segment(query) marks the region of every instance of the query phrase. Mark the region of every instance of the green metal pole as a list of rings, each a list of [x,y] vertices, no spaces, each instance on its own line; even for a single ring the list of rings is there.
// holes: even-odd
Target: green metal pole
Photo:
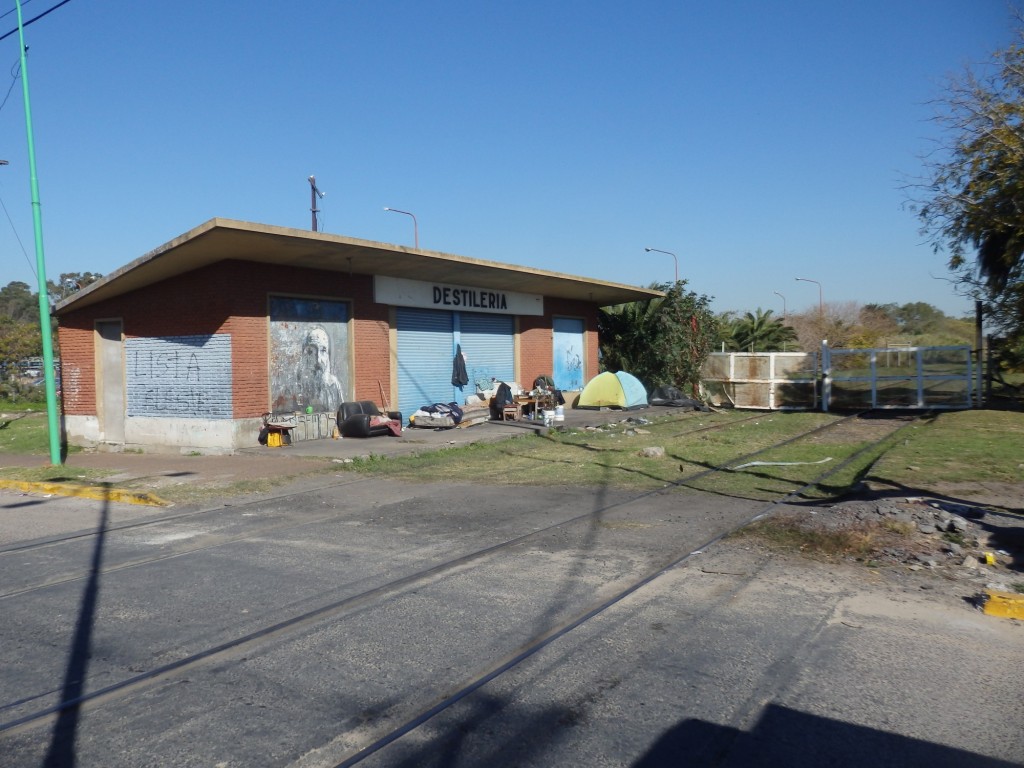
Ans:
[[[42,232],[41,207],[36,169],[26,56],[21,5],[20,0],[15,0],[18,18],[21,76],[22,77],[31,184],[32,205],[37,272],[40,324],[42,342],[51,465],[61,465],[60,432],[57,404],[52,343],[51,317],[47,285]]]

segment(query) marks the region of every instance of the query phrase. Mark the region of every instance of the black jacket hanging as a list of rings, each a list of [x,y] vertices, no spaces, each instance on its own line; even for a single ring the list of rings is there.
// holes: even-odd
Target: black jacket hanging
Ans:
[[[452,384],[457,387],[462,387],[469,383],[468,375],[465,362],[465,358],[461,350],[461,345],[457,345],[455,356],[453,361]]]

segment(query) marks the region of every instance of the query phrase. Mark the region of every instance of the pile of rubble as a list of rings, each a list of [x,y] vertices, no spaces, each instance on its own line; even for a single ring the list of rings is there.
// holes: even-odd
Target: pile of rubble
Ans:
[[[1019,570],[1024,553],[995,548],[985,518],[990,514],[986,509],[920,498],[843,502],[813,513],[817,524],[839,528],[866,527],[877,534],[873,537],[877,544],[869,558],[861,556],[862,561],[871,560],[873,565],[902,565],[913,571],[932,570],[948,579],[1006,591],[1011,591],[1011,584],[1024,580]]]

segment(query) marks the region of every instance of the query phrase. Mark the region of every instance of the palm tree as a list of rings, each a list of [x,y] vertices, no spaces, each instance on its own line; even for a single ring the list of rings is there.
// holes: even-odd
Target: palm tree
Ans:
[[[746,312],[743,317],[736,319],[732,322],[727,342],[734,350],[751,352],[784,351],[786,343],[796,341],[796,334],[794,329],[773,316],[772,310],[762,310],[758,308],[754,313]]]

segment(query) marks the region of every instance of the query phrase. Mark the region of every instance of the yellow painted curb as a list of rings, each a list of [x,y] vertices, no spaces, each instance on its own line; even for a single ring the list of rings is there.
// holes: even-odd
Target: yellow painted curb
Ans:
[[[141,505],[158,506],[169,506],[170,503],[152,494],[98,486],[90,486],[49,482],[35,482],[8,480],[0,479],[0,488],[8,488],[30,493],[38,493],[55,495],[79,497],[102,501],[108,501]]]
[[[986,597],[984,608],[985,614],[1015,619],[1024,619],[1024,594],[1014,594],[988,589],[985,593]]]

